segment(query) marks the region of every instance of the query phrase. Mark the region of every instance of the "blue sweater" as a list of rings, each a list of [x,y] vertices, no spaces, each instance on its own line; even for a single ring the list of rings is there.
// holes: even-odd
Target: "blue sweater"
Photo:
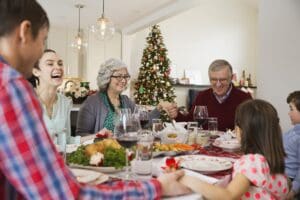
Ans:
[[[285,151],[287,155],[285,159],[285,172],[289,177],[293,179],[292,185],[292,189],[297,192],[300,188],[300,124],[296,124],[295,126],[283,135],[283,139]]]

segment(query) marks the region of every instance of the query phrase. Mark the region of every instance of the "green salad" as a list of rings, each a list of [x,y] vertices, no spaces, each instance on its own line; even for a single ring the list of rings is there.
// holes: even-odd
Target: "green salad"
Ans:
[[[118,149],[110,147],[106,147],[108,148],[105,148],[103,153],[104,157],[101,166],[106,167],[111,167],[120,168],[124,167],[126,162],[125,157],[125,149],[123,148]],[[86,155],[85,150],[85,146],[80,146],[77,150],[69,154],[67,154],[67,163],[69,164],[74,163],[72,164],[77,164],[85,166],[89,166],[90,157]]]

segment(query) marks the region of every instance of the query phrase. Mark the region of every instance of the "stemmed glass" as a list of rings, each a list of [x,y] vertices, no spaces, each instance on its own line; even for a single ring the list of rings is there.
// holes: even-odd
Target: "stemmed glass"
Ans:
[[[119,142],[119,144],[125,148],[126,163],[125,170],[126,168],[125,174],[121,176],[123,179],[128,180],[134,178],[134,175],[129,171],[128,158],[128,149],[135,145],[137,145],[136,144],[138,140],[138,133],[141,128],[140,129],[140,124],[138,119],[133,115],[132,115],[130,110],[128,109],[121,109],[121,112],[118,120],[115,125],[114,131],[114,135],[115,139]]]
[[[207,106],[195,106],[193,114],[194,120],[198,122],[198,127],[202,129],[202,125],[204,125],[207,121],[208,117],[208,113]]]
[[[135,108],[134,115],[135,113],[138,117],[139,118],[142,129],[147,129],[148,124],[150,119],[149,113],[146,107],[146,106],[141,105],[137,105]]]

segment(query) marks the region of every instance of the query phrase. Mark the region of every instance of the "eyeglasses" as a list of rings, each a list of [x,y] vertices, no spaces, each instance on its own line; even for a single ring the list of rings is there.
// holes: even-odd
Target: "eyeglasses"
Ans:
[[[229,82],[229,79],[225,78],[218,79],[216,78],[210,78],[210,82],[213,84],[217,84],[215,83],[219,82],[223,84],[225,84]]]
[[[112,75],[111,78],[116,78],[118,81],[122,81],[124,78],[127,82],[130,78],[130,75]]]

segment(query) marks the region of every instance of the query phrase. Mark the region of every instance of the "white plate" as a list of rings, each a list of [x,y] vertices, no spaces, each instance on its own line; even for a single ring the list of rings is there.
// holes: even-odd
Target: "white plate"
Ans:
[[[232,163],[229,161],[223,158],[210,156],[200,155],[188,155],[184,156],[180,156],[176,158],[180,160],[180,166],[187,169],[200,172],[204,174],[208,174],[226,170],[232,168]]]
[[[217,147],[221,148],[226,151],[232,151],[239,150],[241,146],[240,142],[236,139],[224,140],[222,140],[218,138],[214,141],[213,145]]]
[[[76,164],[72,164],[72,163],[68,165],[72,168],[86,169],[95,171],[105,173],[114,173],[119,172],[123,170],[123,168],[117,169],[114,167],[103,167],[89,166],[85,166]]]
[[[102,173],[94,171],[82,169],[70,168],[72,169],[70,169],[73,174],[76,178],[78,182],[82,183],[99,184],[106,182],[109,178],[108,175],[106,175]]]
[[[206,130],[213,136],[219,136],[224,135],[225,132],[221,131],[212,131]]]

